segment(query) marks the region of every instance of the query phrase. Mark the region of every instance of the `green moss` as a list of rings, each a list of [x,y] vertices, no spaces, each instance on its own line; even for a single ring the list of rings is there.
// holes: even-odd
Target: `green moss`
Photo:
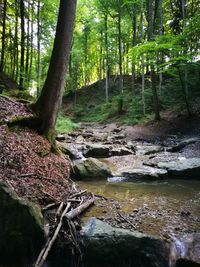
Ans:
[[[0,237],[0,265],[6,263],[15,263],[29,261],[36,256],[41,247],[44,240],[43,229],[43,219],[40,208],[36,205],[32,203],[21,199],[3,183],[0,183]]]

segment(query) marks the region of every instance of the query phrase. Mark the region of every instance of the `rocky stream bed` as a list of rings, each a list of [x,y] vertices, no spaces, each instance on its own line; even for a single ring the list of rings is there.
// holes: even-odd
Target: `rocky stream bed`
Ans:
[[[96,125],[84,124],[82,129],[71,133],[57,136],[57,141],[63,152],[69,156],[73,164],[72,176],[80,186],[86,188],[94,193],[96,197],[96,205],[85,215],[84,222],[94,215],[97,219],[97,223],[94,219],[93,224],[108,237],[107,231],[111,225],[115,229],[128,229],[132,232],[138,232],[144,235],[156,236],[168,246],[168,253],[169,261],[152,265],[139,264],[135,262],[136,266],[181,266],[197,266],[200,262],[200,241],[199,237],[200,221],[200,140],[199,134],[173,135],[148,135],[140,137],[140,133],[133,135],[129,127],[118,127],[114,124],[106,125]],[[100,261],[100,265],[94,266],[111,266]],[[127,263],[118,266],[128,266]],[[185,259],[184,263],[180,260],[181,258]],[[112,233],[109,239],[113,238]]]

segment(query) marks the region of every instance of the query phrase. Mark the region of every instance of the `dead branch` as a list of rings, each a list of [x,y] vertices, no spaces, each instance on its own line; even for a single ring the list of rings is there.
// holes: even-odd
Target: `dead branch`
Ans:
[[[58,203],[52,203],[42,208],[43,211],[47,211],[46,210],[54,208],[58,206],[60,204]]]
[[[130,225],[134,228],[132,229],[136,229],[135,225],[132,223],[119,212],[118,211],[118,215],[125,221]]]
[[[65,203],[61,202],[59,207],[56,213],[55,220],[56,222],[61,212],[64,205],[64,204]]]
[[[77,197],[84,194],[86,191],[87,193],[87,190],[83,190],[83,191],[76,193],[69,197],[73,198],[76,197]]]
[[[81,205],[74,209],[68,212],[64,217],[69,220],[71,220],[75,218],[86,210],[92,205],[94,204],[95,199],[93,198],[91,199],[90,199]]]
[[[54,233],[52,238],[47,240],[47,241],[44,247],[39,255],[37,260],[34,266],[35,267],[42,267],[48,255],[51,248],[57,237],[62,226],[63,219],[65,215],[69,209],[71,205],[71,203],[69,202],[62,214],[59,222]]]

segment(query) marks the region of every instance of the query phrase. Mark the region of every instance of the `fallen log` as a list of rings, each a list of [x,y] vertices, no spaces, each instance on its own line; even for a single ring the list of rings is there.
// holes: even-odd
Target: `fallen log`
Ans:
[[[93,198],[91,199],[90,199],[81,205],[74,209],[68,212],[64,217],[69,220],[71,220],[75,218],[81,214],[86,210],[92,205],[94,204],[95,199]]]

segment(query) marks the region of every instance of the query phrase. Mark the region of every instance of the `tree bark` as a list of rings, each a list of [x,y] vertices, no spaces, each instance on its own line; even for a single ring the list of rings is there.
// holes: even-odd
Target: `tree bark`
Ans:
[[[107,26],[108,17],[106,13],[105,18],[105,41],[106,57],[106,62],[105,66],[106,64],[105,69],[106,73],[105,86],[105,90],[106,102],[108,101],[109,95],[109,68],[108,64],[109,66],[108,53],[108,24]]]
[[[40,130],[48,136],[50,134],[51,130],[54,131],[56,121],[58,112],[61,105],[65,82],[66,74],[69,58],[71,47],[75,16],[76,8],[76,0],[60,0],[60,4],[56,32],[52,54],[48,71],[47,77],[42,90],[41,94],[36,103],[36,108],[39,113],[40,126]]]
[[[25,13],[24,1],[22,0],[20,0],[20,9],[21,25],[21,53],[20,70],[20,81],[19,83],[20,89],[23,89],[24,81],[24,66],[25,50],[25,24],[24,11]]]
[[[39,97],[40,93],[40,74],[41,70],[40,65],[40,53],[41,55],[40,46],[40,0],[38,0],[37,11],[37,48],[38,52],[37,65],[37,97]]]
[[[120,93],[123,94],[123,75],[122,64],[123,66],[122,57],[123,59],[122,53],[122,49],[121,34],[121,6],[119,7],[118,16],[118,46],[119,60],[119,64],[120,80]]]
[[[3,71],[4,67],[4,63],[5,51],[5,43],[6,33],[5,35],[6,27],[6,21],[7,5],[7,0],[4,0],[3,9],[3,18],[2,33],[2,38],[1,38],[2,40],[1,55],[0,67],[0,71]]]

